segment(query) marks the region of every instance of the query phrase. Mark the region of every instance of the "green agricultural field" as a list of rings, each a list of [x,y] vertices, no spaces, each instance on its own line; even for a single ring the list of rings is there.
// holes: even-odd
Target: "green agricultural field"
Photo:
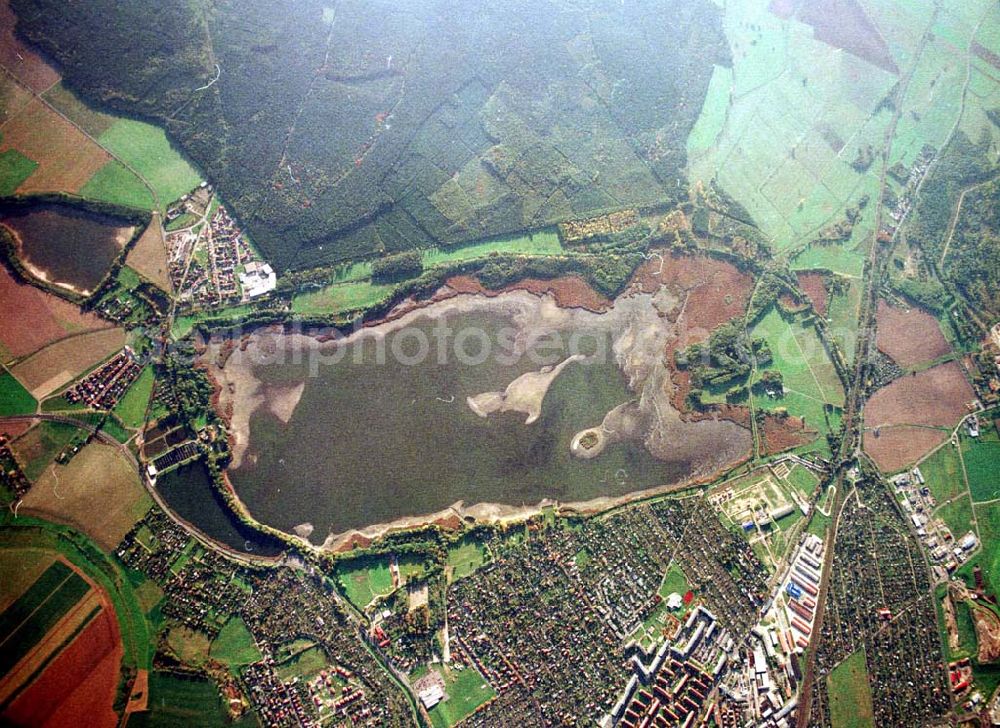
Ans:
[[[819,40],[807,24],[786,21],[769,11],[767,3],[726,6],[725,31],[731,47],[735,49],[730,83],[714,79],[724,89],[712,88],[688,142],[692,180],[715,181],[748,211],[778,251],[791,250],[815,237],[826,226],[841,219],[845,206],[878,184],[875,170],[857,171],[850,165],[861,147],[880,143],[890,112],[876,113],[876,107],[897,78]]]
[[[4,511],[0,513],[0,548],[46,550],[60,554],[100,586],[110,597],[119,626],[124,648],[123,664],[147,669],[151,667],[155,644],[150,627],[133,587],[120,563],[105,553],[85,535],[70,528],[20,514],[15,523],[10,512]]]
[[[556,232],[552,230],[543,230],[523,235],[498,238],[449,248],[431,248],[424,251],[422,257],[424,268],[483,258],[493,253],[500,253],[530,255],[556,255],[565,254]]]
[[[233,322],[239,322],[253,311],[252,307],[248,305],[238,305],[214,311],[197,313],[192,315],[179,316],[175,318],[171,333],[176,340],[188,335],[198,323],[208,320],[213,320]]]
[[[386,595],[392,591],[392,579],[389,567],[388,557],[376,557],[369,559],[362,559],[344,564],[338,570],[338,581],[346,596],[350,602],[360,609],[364,608],[377,596]]]
[[[860,277],[863,270],[864,256],[852,248],[849,243],[825,244],[813,243],[794,257],[791,267],[795,270],[828,270],[834,273],[854,277]]]
[[[452,581],[459,579],[471,574],[484,564],[486,557],[485,547],[478,540],[466,538],[448,550],[447,564],[452,568]]]
[[[261,659],[261,654],[253,638],[242,619],[238,617],[233,617],[224,626],[212,644],[209,657],[231,666],[237,666],[250,664]]]
[[[469,666],[460,671],[443,667],[448,699],[440,703],[429,712],[434,728],[449,728],[468,716],[478,707],[495,696],[494,690],[474,667]]]
[[[113,411],[126,427],[138,430],[144,424],[147,407],[152,391],[155,380],[155,373],[150,365],[143,369],[138,378],[116,405]]]
[[[713,73],[701,112],[687,139],[687,154],[691,155],[710,150],[715,143],[724,126],[728,107],[730,90],[733,80],[733,68],[718,65],[713,68]]]
[[[817,536],[821,538],[825,538],[825,533],[831,522],[830,518],[824,515],[817,510],[814,510],[810,521],[806,529],[806,532]]]
[[[12,196],[16,190],[37,168],[38,164],[13,148],[0,152],[0,196]]]
[[[90,591],[89,584],[63,564],[56,562],[17,600],[0,615],[0,641],[3,645],[0,655],[0,673],[6,673],[32,649],[64,615]]]
[[[80,190],[80,195],[86,198],[146,210],[154,209],[155,205],[152,195],[147,187],[136,175],[117,160],[111,160],[97,171]]]
[[[972,524],[973,512],[972,503],[968,495],[963,495],[937,508],[935,514],[940,517],[951,530],[955,537],[959,538],[971,529],[975,530]]]
[[[131,119],[120,119],[97,138],[99,143],[138,172],[154,190],[162,207],[198,186],[202,180],[200,175],[169,142],[163,129],[154,125]]]
[[[395,286],[376,284],[366,280],[356,282],[330,285],[322,289],[295,296],[292,302],[293,313],[307,315],[329,315],[367,308],[386,300],[392,293]]]
[[[975,627],[970,608],[966,602],[962,601],[958,601],[953,603],[959,641],[959,650],[954,654],[962,656],[967,656],[976,654],[978,648]]]
[[[977,438],[962,437],[962,453],[972,498],[976,501],[985,501],[1000,498],[1000,440],[995,429],[985,423],[981,428],[981,436]]]
[[[860,281],[852,280],[845,292],[833,296],[828,305],[828,317],[830,334],[841,350],[849,364],[853,363],[857,339],[857,329],[862,293],[862,285]]]
[[[148,711],[131,715],[128,721],[129,728],[167,728],[179,725],[198,725],[207,728],[222,728],[231,725],[221,698],[215,685],[207,679],[182,676],[160,671],[152,671],[149,676],[149,688]]]
[[[55,561],[31,583],[23,593],[0,614],[0,639],[5,638],[36,609],[62,584],[75,574],[63,561]]]
[[[827,431],[825,404],[842,407],[844,399],[843,389],[834,367],[813,327],[798,321],[784,318],[776,308],[772,308],[765,317],[756,324],[751,333],[752,338],[762,337],[767,340],[773,354],[773,361],[765,367],[781,371],[785,392],[783,397],[773,398],[763,395],[754,398],[755,406],[772,411],[783,407],[792,415],[804,417],[808,426],[821,432]]]
[[[110,415],[101,426],[101,430],[111,436],[119,442],[123,444],[128,443],[135,433],[126,429],[118,419],[114,415]]]
[[[37,402],[32,396],[20,383],[16,378],[5,369],[0,368],[0,416],[6,416],[28,414],[34,413],[37,408]]]
[[[1000,589],[1000,503],[980,504],[974,507],[979,533],[982,543],[982,550],[975,559],[982,569],[988,584],[995,590]],[[971,577],[967,580],[972,583]]]
[[[938,503],[942,503],[966,491],[965,478],[962,471],[962,466],[957,450],[949,443],[945,443],[933,455],[918,464],[927,486]]]
[[[834,728],[861,728],[874,726],[872,698],[870,689],[864,647],[854,653],[832,671],[828,678],[828,689],[830,705],[831,723]]]

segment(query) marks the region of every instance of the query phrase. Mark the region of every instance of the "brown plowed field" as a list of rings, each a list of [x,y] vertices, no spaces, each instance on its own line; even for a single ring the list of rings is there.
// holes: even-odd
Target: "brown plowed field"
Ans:
[[[967,411],[965,405],[975,399],[975,394],[965,377],[961,368],[956,362],[949,362],[912,375],[905,375],[879,390],[871,397],[865,408],[865,424],[867,428],[901,424],[954,427]]]
[[[8,706],[2,717],[7,721],[17,725],[73,727],[83,725],[109,728],[117,725],[117,716],[112,708],[119,677],[119,667],[123,651],[117,623],[111,611],[105,607],[90,623],[48,666],[38,678]]]
[[[154,284],[167,292],[172,292],[172,284],[169,276],[167,254],[158,212],[153,211],[150,223],[127,256],[126,263]]]
[[[60,75],[36,53],[20,41],[14,34],[16,19],[7,0],[1,0],[0,5],[0,64],[31,89],[37,93],[44,91],[60,80]]]
[[[949,353],[951,348],[941,331],[937,321],[933,316],[918,308],[899,308],[880,300],[878,304],[876,342],[878,349],[890,357],[905,369],[920,363],[936,359]]]
[[[87,333],[55,342],[20,362],[11,369],[11,373],[39,400],[57,391],[81,374],[122,348],[126,341],[124,329],[111,328]]]
[[[825,278],[822,274],[814,272],[800,272],[797,276],[799,284],[803,291],[809,299],[817,313],[822,316],[826,315],[828,303],[828,299]]]
[[[5,315],[0,317],[0,349],[8,360],[26,356],[46,345],[74,333],[105,328],[109,328],[110,324],[93,314],[81,312],[77,306],[33,286],[17,281],[5,267],[0,266],[0,312],[17,312],[17,316]]]
[[[110,155],[70,123],[36,97],[19,113],[3,125],[0,150],[15,149],[38,164],[37,168],[17,189],[18,193],[76,192],[102,167],[111,159]]]
[[[873,430],[869,430],[864,433],[864,449],[880,469],[886,472],[896,471],[917,461],[947,439],[948,433],[944,430],[915,426],[892,426],[881,429],[877,438]]]
[[[21,421],[0,423],[0,434],[7,437],[9,443],[24,433],[38,421],[35,420],[25,420]]]

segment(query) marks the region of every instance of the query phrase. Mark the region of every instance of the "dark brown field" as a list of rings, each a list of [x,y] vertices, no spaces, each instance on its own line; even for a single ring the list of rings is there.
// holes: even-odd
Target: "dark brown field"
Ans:
[[[947,439],[948,434],[945,430],[914,426],[889,426],[881,429],[877,438],[874,431],[866,431],[864,435],[864,450],[884,472],[892,472],[914,463]]]
[[[800,272],[797,276],[799,285],[812,304],[817,313],[822,316],[826,315],[828,303],[828,298],[825,278],[822,274],[814,272]]]
[[[905,309],[890,305],[880,299],[877,314],[877,336],[876,341],[878,349],[889,356],[903,368],[909,368],[922,362],[931,361],[947,354],[951,351],[951,347],[943,335],[937,321],[933,316],[918,308]]]
[[[954,361],[911,375],[905,375],[875,393],[865,407],[865,449],[881,468],[892,470],[917,460],[942,441],[967,412],[966,405],[976,397],[960,366]],[[926,428],[943,428],[938,430]]]
[[[7,312],[16,311],[17,316],[0,316],[0,353],[6,361],[24,357],[46,345],[70,335],[110,327],[109,323],[92,314],[80,312],[79,308],[70,303],[30,285],[17,281],[6,268],[0,265],[0,310]]]

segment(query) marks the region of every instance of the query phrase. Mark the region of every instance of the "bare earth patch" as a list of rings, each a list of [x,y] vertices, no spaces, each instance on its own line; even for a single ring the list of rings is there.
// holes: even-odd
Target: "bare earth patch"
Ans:
[[[119,328],[109,328],[54,342],[10,368],[13,375],[39,400],[59,390],[81,374],[122,348],[126,342],[125,331]]]
[[[863,441],[865,450],[882,471],[893,472],[917,461],[947,439],[948,434],[945,430],[916,426],[897,425],[880,428],[877,437],[874,430],[866,430]]]
[[[4,125],[0,150],[15,149],[38,164],[37,169],[16,189],[19,194],[54,192],[78,192],[95,173],[111,159],[110,155],[69,122],[36,98],[31,101],[22,111]]]
[[[159,213],[154,211],[150,222],[145,231],[130,251],[126,259],[128,265],[157,286],[167,292],[172,292],[172,284],[169,274],[166,248]]]
[[[949,362],[924,371],[901,377],[876,392],[870,399],[865,408],[865,424],[868,429],[893,425],[920,425],[942,427],[954,427],[967,412],[966,405],[975,399],[975,394],[965,377],[963,371],[957,362]]]
[[[75,527],[86,533],[105,549],[113,550],[131,528],[148,510],[152,503],[132,466],[116,448],[93,441],[81,450],[67,465],[51,464],[24,498],[19,512],[38,516]]]

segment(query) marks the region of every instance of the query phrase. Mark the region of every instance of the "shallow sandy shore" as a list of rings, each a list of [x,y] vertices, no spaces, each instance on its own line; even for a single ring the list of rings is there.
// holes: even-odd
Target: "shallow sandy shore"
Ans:
[[[538,372],[528,372],[518,377],[508,385],[504,392],[486,392],[467,399],[467,404],[477,415],[484,418],[496,412],[519,412],[527,415],[526,425],[532,424],[540,417],[544,398],[553,382],[568,364],[585,359],[583,355],[577,354],[569,357],[554,367],[546,367]]]

